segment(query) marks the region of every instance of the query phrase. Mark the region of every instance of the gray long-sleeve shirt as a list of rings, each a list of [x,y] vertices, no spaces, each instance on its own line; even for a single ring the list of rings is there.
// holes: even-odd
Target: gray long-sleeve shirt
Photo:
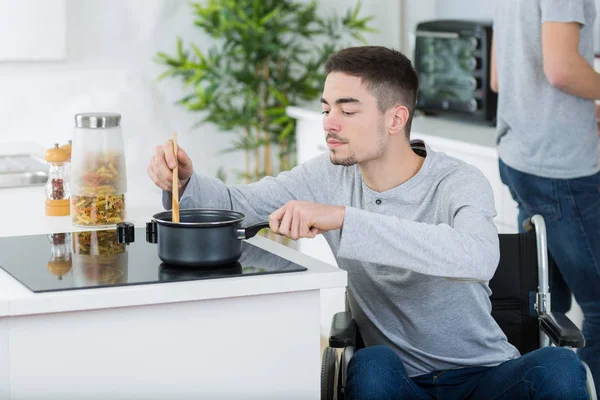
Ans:
[[[389,346],[399,354],[409,374],[413,376],[439,370],[473,366],[492,366],[519,356],[518,350],[511,345],[491,315],[490,290],[486,282],[492,278],[499,260],[499,248],[497,231],[493,221],[495,210],[491,187],[485,177],[475,168],[461,161],[426,147],[427,155],[420,171],[405,183],[381,193],[372,190],[363,182],[358,165],[347,167],[333,165],[326,154],[317,157],[275,177],[266,177],[258,182],[246,185],[227,186],[217,179],[193,175],[181,199],[181,208],[221,208],[238,210],[246,215],[245,226],[267,220],[271,213],[291,200],[301,200],[346,207],[343,229],[324,233],[340,267],[348,271],[348,297],[351,310],[367,346],[381,344]],[[162,200],[165,208],[170,207],[170,199],[166,194]]]

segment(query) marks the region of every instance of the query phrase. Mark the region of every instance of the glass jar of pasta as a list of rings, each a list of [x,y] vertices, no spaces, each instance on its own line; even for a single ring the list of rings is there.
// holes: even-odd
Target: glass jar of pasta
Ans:
[[[70,180],[71,184],[71,208],[72,222],[75,226],[94,227],[112,226],[125,220],[126,216],[125,198],[127,187],[124,145],[122,130],[120,125],[121,115],[113,113],[83,113],[75,115],[75,126],[72,145]]]
[[[128,281],[128,257],[127,246],[123,243],[118,243],[116,230],[113,229],[109,230],[92,230],[72,233],[72,251],[73,281],[76,287],[83,287],[109,285],[114,285],[124,283]]]

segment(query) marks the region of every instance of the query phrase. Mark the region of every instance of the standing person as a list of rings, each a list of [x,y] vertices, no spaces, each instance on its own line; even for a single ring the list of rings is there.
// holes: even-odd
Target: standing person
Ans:
[[[492,72],[491,87],[499,93],[497,135],[500,175],[519,207],[519,227],[527,217],[540,213],[546,221],[549,250],[568,286],[573,293],[584,314],[583,331],[586,338],[586,347],[580,350],[579,355],[589,366],[594,376],[597,390],[600,386],[600,176],[598,134],[593,101],[600,98],[600,75],[593,68],[593,26],[596,15],[594,0],[505,0],[499,2],[496,11],[492,52]]]

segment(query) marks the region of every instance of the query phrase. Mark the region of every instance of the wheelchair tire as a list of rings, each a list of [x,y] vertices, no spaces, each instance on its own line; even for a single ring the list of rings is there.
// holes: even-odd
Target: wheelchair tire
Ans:
[[[336,348],[326,347],[324,350],[322,358],[321,377],[321,400],[335,400],[336,380],[337,354]]]

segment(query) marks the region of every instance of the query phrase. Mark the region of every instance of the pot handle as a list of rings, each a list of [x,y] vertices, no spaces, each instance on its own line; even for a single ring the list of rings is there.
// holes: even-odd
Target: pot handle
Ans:
[[[244,239],[249,239],[253,237],[261,230],[269,227],[269,223],[267,222],[262,222],[250,226],[246,228],[238,229],[237,230],[237,239],[243,240]]]
[[[156,221],[152,220],[154,221],[148,222],[146,224],[146,241],[150,243],[156,244],[158,241],[158,232],[157,225]]]
[[[116,233],[117,231],[117,242],[120,244],[124,244],[128,245],[135,241],[135,227],[133,223],[127,222],[120,222],[117,225]]]

